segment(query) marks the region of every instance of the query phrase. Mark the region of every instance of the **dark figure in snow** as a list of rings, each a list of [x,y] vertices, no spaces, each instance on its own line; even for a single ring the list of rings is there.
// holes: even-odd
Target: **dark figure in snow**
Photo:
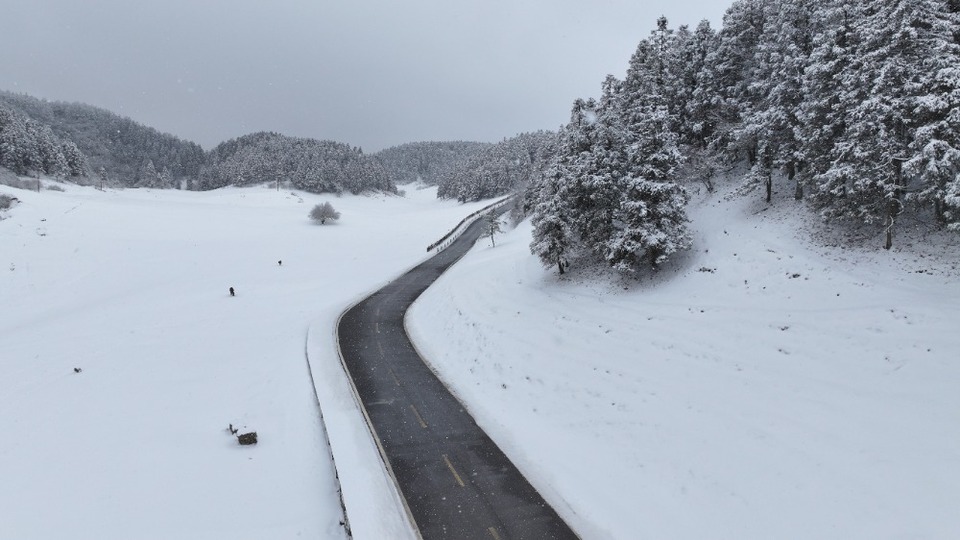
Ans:
[[[278,260],[278,266],[282,266],[282,260]]]
[[[229,293],[231,297],[234,297],[235,295],[235,291],[233,287],[230,287],[229,289]]]

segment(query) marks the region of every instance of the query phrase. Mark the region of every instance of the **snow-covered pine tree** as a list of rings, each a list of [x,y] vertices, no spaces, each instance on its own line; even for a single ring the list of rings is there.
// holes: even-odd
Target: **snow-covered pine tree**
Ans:
[[[562,175],[556,169],[545,175],[544,181],[539,185],[537,202],[531,212],[531,222],[533,226],[532,239],[530,246],[531,253],[538,256],[544,267],[556,266],[560,275],[564,274],[568,257],[573,253],[575,246],[574,233],[569,221],[572,215]]]
[[[539,257],[544,266],[557,266],[559,273],[563,274],[572,256],[582,250],[585,243],[579,236],[579,231],[587,230],[591,225],[587,220],[591,217],[594,205],[586,180],[587,172],[593,163],[594,129],[597,122],[597,103],[592,99],[576,99],[572,107],[570,122],[559,131],[556,147],[556,152],[552,165],[537,184],[532,209],[533,240],[530,245],[531,252]]]
[[[897,219],[904,210],[904,199],[908,191],[922,190],[922,185],[935,186],[926,199],[946,198],[946,189],[935,189],[940,174],[917,175],[929,162],[918,147],[927,133],[925,123],[942,114],[944,107],[930,103],[945,97],[940,91],[929,92],[939,84],[931,80],[944,71],[938,67],[932,74],[930,69],[938,56],[953,49],[952,24],[945,18],[949,12],[943,0],[892,0],[863,6],[857,33],[859,46],[840,97],[840,106],[845,112],[845,131],[837,138],[834,148],[834,159],[829,170],[820,176],[826,181],[818,188],[829,193],[829,204],[824,210],[825,216],[852,218],[867,223],[882,223],[885,231],[885,248],[890,249]],[[947,54],[948,63],[956,64],[956,54]],[[927,154],[936,160],[938,152]]]
[[[716,46],[716,34],[707,20],[702,20],[692,34],[685,31],[678,31],[679,61],[680,79],[683,90],[683,107],[679,121],[679,133],[681,142],[697,150],[705,150],[709,139],[713,134],[716,123],[712,106],[713,97],[704,79],[708,55]]]
[[[863,90],[852,73],[859,45],[859,38],[855,27],[860,18],[862,3],[855,0],[829,0],[814,10],[813,26],[820,29],[813,37],[810,60],[804,74],[802,88],[803,100],[799,107],[801,155],[804,167],[800,174],[802,183],[810,187],[813,202],[822,209],[832,207],[834,201],[844,197],[846,180],[842,170],[833,166],[837,155],[837,143],[847,128],[847,110],[863,97]]]
[[[733,137],[733,132],[740,124],[742,115],[750,101],[750,84],[753,80],[755,53],[764,28],[765,0],[736,0],[724,15],[723,26],[718,35],[716,48],[709,54],[703,73],[703,80],[713,98],[713,109],[716,121],[710,141],[711,150],[731,162],[747,157],[752,165],[757,159],[757,147],[748,139]]]
[[[144,188],[155,188],[160,187],[158,184],[158,174],[152,160],[148,160],[140,170],[137,186]]]
[[[161,170],[157,174],[157,181],[158,187],[166,189],[174,187],[174,180],[171,175],[170,170],[164,165]]]
[[[69,175],[73,177],[86,176],[88,167],[86,158],[76,145],[72,141],[62,142],[62,151],[68,164]]]
[[[955,6],[944,6],[939,2],[917,2],[909,22],[915,33],[913,43],[919,47],[918,55],[923,55],[922,68],[926,76],[919,79],[913,106],[913,120],[917,127],[910,145],[911,158],[904,163],[904,173],[910,181],[907,198],[924,206],[931,206],[938,225],[960,224],[960,206],[949,195],[960,193],[960,47],[956,38],[960,33],[960,17]]]
[[[612,115],[603,115],[609,136],[620,141],[627,152],[611,156],[624,159],[623,163],[609,168],[613,174],[621,174],[618,180],[619,200],[613,217],[615,226],[604,247],[604,258],[621,271],[636,271],[645,263],[655,268],[676,252],[690,246],[685,209],[688,199],[686,191],[675,182],[675,174],[683,159],[678,146],[677,122],[670,112],[664,92],[670,92],[669,87],[656,73],[661,64],[658,58],[664,56],[659,46],[652,49],[654,61],[644,61],[641,57],[647,49],[641,44],[634,56],[622,87],[612,86],[612,98],[608,107],[619,108],[619,118]],[[665,19],[660,18],[658,29],[665,27]]]
[[[621,112],[617,104],[621,83],[609,75],[604,83],[600,103],[591,98],[575,102],[570,124],[567,126],[568,136],[559,164],[572,215],[571,222],[576,232],[579,242],[584,248],[597,254],[602,258],[605,244],[613,233],[613,215],[619,202],[619,188],[616,182],[625,175],[626,144],[620,121]]]
[[[486,228],[482,235],[484,237],[490,237],[492,247],[495,247],[495,235],[502,233],[502,229],[500,219],[500,214],[492,213],[486,217]]]
[[[813,28],[811,22],[817,0],[791,0],[782,2],[773,2],[765,4],[763,32],[755,49],[749,92],[749,100],[745,102],[740,126],[732,132],[734,137],[744,149],[755,145],[758,157],[746,179],[748,189],[760,184],[764,185],[766,202],[770,202],[772,197],[772,173],[774,168],[781,168],[786,172],[790,181],[795,181],[797,170],[801,168],[799,131],[801,124],[798,114],[803,98],[803,77],[812,49]],[[802,184],[798,180],[795,185],[795,199],[803,199]]]

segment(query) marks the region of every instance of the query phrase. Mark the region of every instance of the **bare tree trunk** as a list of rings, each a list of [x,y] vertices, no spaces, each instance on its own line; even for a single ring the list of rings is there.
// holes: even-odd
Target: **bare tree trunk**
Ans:
[[[934,201],[934,207],[935,219],[938,229],[942,229],[946,226],[947,222],[945,211],[945,206],[942,200],[938,199]]]
[[[905,159],[895,157],[891,160],[894,168],[894,183],[893,198],[887,203],[886,230],[886,236],[884,249],[888,250],[892,248],[892,243],[893,231],[896,219],[903,210],[903,204],[901,200],[902,192],[902,165]]]
[[[796,163],[791,161],[787,166],[788,177],[789,181],[795,181],[795,191],[794,196],[795,200],[799,201],[803,199],[804,193],[803,185],[801,179],[797,175],[799,167]]]
[[[895,220],[891,210],[888,209],[888,215],[886,219],[886,234],[884,248],[886,250],[892,249],[892,240],[893,228]]]
[[[564,274],[564,267],[562,259],[558,257],[557,261],[558,265],[559,276]]]

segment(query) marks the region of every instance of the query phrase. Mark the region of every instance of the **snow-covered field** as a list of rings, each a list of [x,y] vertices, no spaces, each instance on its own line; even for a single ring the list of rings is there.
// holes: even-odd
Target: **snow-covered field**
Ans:
[[[693,205],[696,252],[651,280],[623,282],[574,272],[562,280],[528,254],[529,223],[499,237],[495,249],[485,239],[418,301],[407,321],[422,350],[482,424],[584,538],[955,538],[960,536],[960,364],[960,266],[957,242],[931,250],[901,237],[894,252],[822,247],[810,241],[807,214],[783,208],[765,213],[752,199],[725,199],[718,195]],[[0,189],[21,199],[0,224],[0,538],[180,539],[344,538],[338,490],[324,424],[332,442],[354,533],[360,539],[402,537],[402,515],[341,374],[332,329],[343,308],[425,256],[424,247],[484,202],[466,205],[435,201],[435,190],[407,188],[407,197],[330,197],[257,188],[227,189],[204,193],[141,190],[107,191],[68,186],[65,192]],[[305,217],[314,203],[329,199],[344,216],[338,224],[317,226]],[[229,424],[260,433],[256,447],[240,447],[225,429]],[[323,410],[322,422],[307,367],[306,346]]]
[[[808,240],[816,229],[805,210],[791,210],[792,200],[767,213],[753,198],[728,200],[717,195],[692,205],[696,252],[652,281],[633,282],[591,278],[575,271],[561,280],[529,254],[530,222],[499,238],[494,249],[485,240],[420,298],[406,320],[423,353],[490,434],[582,536],[589,539],[960,538],[960,257],[956,238],[932,248],[900,236],[895,251],[822,247]]]
[[[260,188],[226,189],[203,193],[141,190],[107,191],[65,185],[66,192],[31,192],[0,186],[0,191],[21,199],[0,223],[0,539],[223,539],[344,538],[338,488],[305,356],[308,327],[314,368],[338,370],[332,324],[347,305],[426,256],[424,248],[484,202],[468,205],[436,201],[435,190],[406,187],[407,197],[329,197]],[[310,207],[327,199],[344,215],[338,223],[319,226],[306,219]],[[241,447],[226,430],[229,424],[260,434],[256,447]],[[379,524],[354,524],[354,530],[390,530]],[[380,463],[343,463],[378,472]],[[364,435],[354,422],[338,431]]]

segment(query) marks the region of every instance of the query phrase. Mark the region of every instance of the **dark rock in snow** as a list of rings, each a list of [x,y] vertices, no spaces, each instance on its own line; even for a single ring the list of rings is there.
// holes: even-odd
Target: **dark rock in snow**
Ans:
[[[237,438],[240,445],[252,445],[257,444],[257,432],[250,432],[238,435]]]

